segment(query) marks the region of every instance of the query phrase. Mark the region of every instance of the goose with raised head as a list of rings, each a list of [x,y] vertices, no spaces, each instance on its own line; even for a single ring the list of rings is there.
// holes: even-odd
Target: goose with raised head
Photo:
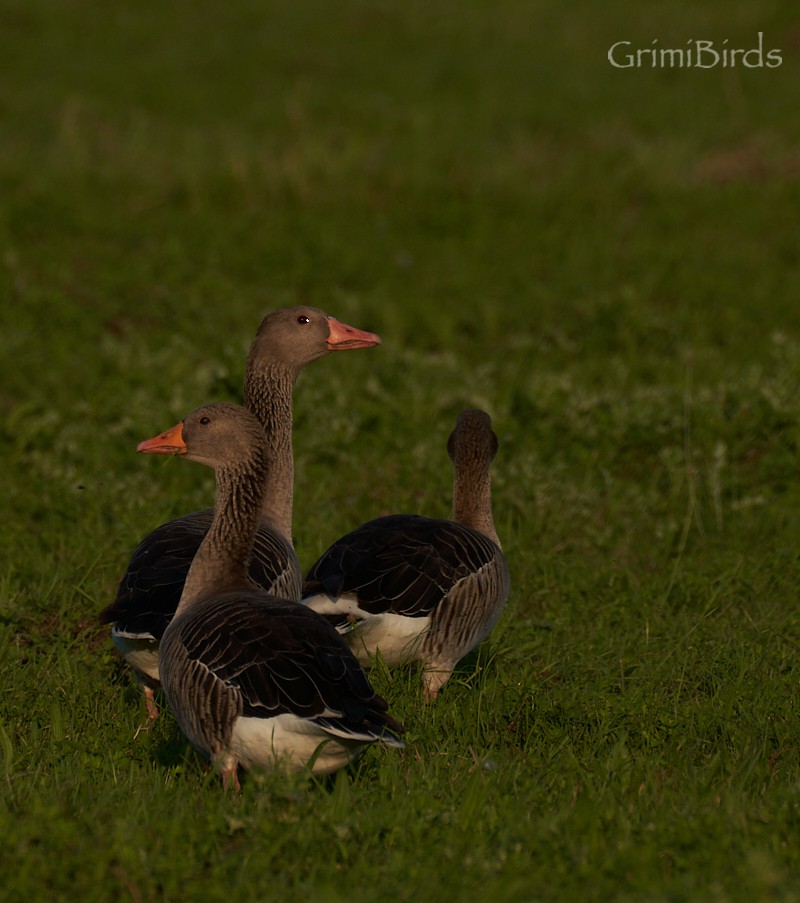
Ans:
[[[378,335],[349,326],[310,306],[278,309],[264,317],[249,350],[244,383],[245,406],[260,420],[270,444],[272,465],[269,471],[253,548],[250,572],[252,583],[284,598],[299,599],[303,575],[292,543],[292,518],[294,475],[292,436],[293,386],[302,368],[333,351],[366,348],[381,344]],[[177,518],[155,529],[137,545],[119,585],[115,601],[100,613],[101,622],[112,624],[112,640],[127,663],[132,667],[144,691],[148,723],[159,714],[152,692],[159,686],[158,644],[175,612],[191,562],[213,519],[211,508]]]
[[[452,520],[405,514],[385,516],[365,523],[335,542],[311,568],[304,583],[302,603],[326,617],[345,637],[361,664],[368,666],[378,652],[388,666],[421,662],[424,696],[431,701],[449,679],[457,662],[487,636],[498,620],[508,598],[510,580],[508,567],[494,525],[491,500],[490,466],[499,446],[488,415],[479,409],[462,411],[447,443],[454,470]]]
[[[295,601],[279,598],[252,587],[248,569],[272,455],[260,423],[244,408],[229,403],[202,406],[171,429],[138,445],[139,452],[181,455],[212,467],[217,478],[213,522],[193,559],[175,615],[164,630],[159,649],[159,670],[163,691],[179,725],[193,746],[212,761],[227,787],[238,789],[238,767],[308,769],[317,774],[331,773],[347,764],[367,744],[377,742],[402,749],[402,725],[389,715],[386,701],[376,694],[346,643],[329,622]]]

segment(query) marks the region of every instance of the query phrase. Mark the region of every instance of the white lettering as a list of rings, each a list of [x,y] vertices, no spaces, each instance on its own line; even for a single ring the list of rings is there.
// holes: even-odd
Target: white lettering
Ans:
[[[695,65],[699,68],[713,68],[719,61],[719,53],[713,49],[713,41],[707,41],[695,40],[696,60]],[[712,55],[712,59],[707,62],[703,62],[704,56],[707,52]]]
[[[782,65],[782,52],[778,49],[773,49],[768,52],[766,66],[769,68],[774,68]]]
[[[757,44],[747,49],[730,47],[728,38],[718,41],[688,38],[685,48],[660,48],[658,39],[651,39],[651,47],[634,49],[631,41],[625,40],[614,42],[607,51],[607,59],[614,68],[693,68],[710,69],[716,67],[733,68],[739,65],[748,68],[777,67],[783,64],[781,49],[764,50],[764,32],[757,32]]]
[[[660,50],[660,63],[661,67],[668,66],[671,68],[676,66],[675,59],[677,55],[677,66],[681,68],[684,66],[684,53],[683,49],[669,49],[665,48]]]
[[[649,55],[650,57],[650,64],[653,69],[656,65],[656,51],[652,49],[648,49],[642,48],[637,51],[637,67],[642,67],[642,57]]]
[[[747,68],[759,68],[763,67],[763,32],[758,32],[758,47],[750,50],[743,54],[742,61]],[[755,55],[755,62],[751,62],[752,55]]]
[[[628,61],[624,63],[618,63],[613,55],[617,47],[632,45],[630,41],[618,41],[609,48],[607,56],[611,65],[617,68],[629,68],[634,66],[634,60],[633,55],[629,54],[623,58]]]

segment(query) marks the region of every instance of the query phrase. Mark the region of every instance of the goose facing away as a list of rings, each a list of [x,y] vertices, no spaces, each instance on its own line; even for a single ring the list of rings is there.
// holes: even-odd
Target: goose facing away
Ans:
[[[454,465],[453,518],[449,520],[405,514],[385,516],[365,523],[335,542],[310,569],[304,584],[302,602],[325,617],[344,634],[359,661],[367,667],[378,651],[389,667],[416,662],[423,664],[423,692],[432,701],[449,679],[457,662],[486,637],[498,620],[508,598],[510,577],[492,517],[490,466],[499,446],[488,415],[481,410],[464,410],[448,440],[448,452]]]
[[[322,775],[345,766],[365,744],[376,742],[400,748],[403,727],[388,714],[386,701],[376,694],[344,640],[327,621],[295,601],[279,598],[252,587],[247,572],[270,456],[259,422],[244,408],[229,404],[212,404],[199,408],[170,430],[138,445],[139,452],[177,454],[215,468],[217,486],[213,522],[192,562],[177,611],[161,637],[159,664],[162,687],[178,724],[194,746],[211,760],[222,776],[224,786],[238,789],[237,766],[305,768]]]
[[[303,575],[292,542],[292,517],[294,474],[292,439],[292,391],[300,371],[309,363],[333,351],[365,348],[381,344],[378,336],[343,323],[313,307],[302,306],[276,310],[264,317],[251,345],[246,366],[244,393],[246,406],[260,421],[270,442],[271,462],[251,559],[250,576],[252,583],[284,598],[299,599]],[[159,685],[158,644],[177,607],[190,564],[211,523],[213,510],[196,511],[160,526],[143,539],[133,553],[113,603],[101,612],[100,621],[112,625],[112,640],[124,659],[132,666],[144,691],[149,722],[159,714],[152,693]]]

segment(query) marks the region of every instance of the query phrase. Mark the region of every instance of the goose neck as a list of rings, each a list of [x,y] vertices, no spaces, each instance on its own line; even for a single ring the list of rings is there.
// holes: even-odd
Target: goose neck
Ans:
[[[227,590],[249,587],[248,573],[255,533],[261,509],[261,497],[265,483],[266,460],[260,455],[258,460],[251,461],[246,468],[227,467],[218,469],[216,475],[217,486],[213,521],[194,558],[188,574],[176,615],[211,596]]]
[[[261,366],[257,368],[250,366],[246,376],[244,397],[245,405],[259,420],[264,430],[268,449],[269,465],[261,515],[264,520],[291,542],[292,530],[294,467],[292,434],[293,420],[293,391],[295,376],[285,368],[274,366]]]

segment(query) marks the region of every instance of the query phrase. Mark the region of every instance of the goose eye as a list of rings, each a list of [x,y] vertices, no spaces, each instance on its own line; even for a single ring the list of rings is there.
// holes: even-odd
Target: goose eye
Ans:
[[[299,315],[297,319],[298,324],[305,325],[309,323],[310,323],[310,318],[304,315]]]
[[[202,425],[206,425],[210,423],[211,422],[209,417],[205,416],[204,416],[200,418],[199,423]]]

